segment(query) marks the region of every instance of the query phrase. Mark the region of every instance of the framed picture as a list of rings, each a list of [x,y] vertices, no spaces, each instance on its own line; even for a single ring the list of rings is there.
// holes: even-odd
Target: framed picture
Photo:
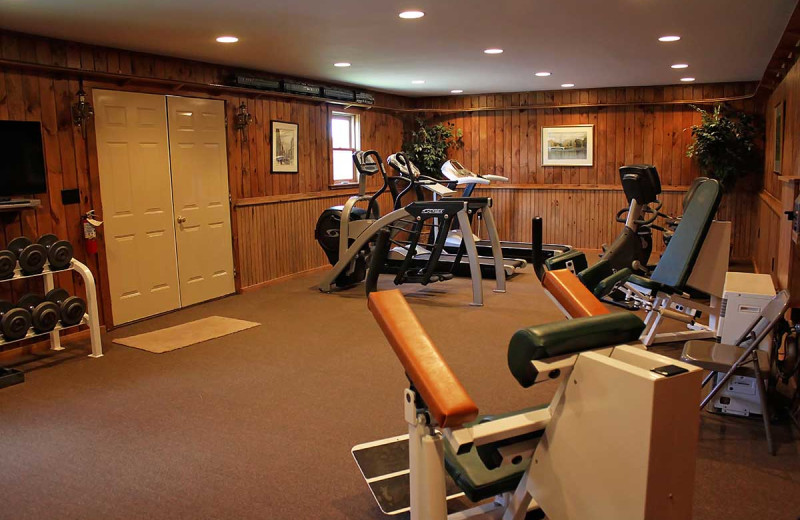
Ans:
[[[542,166],[593,166],[593,136],[594,125],[590,124],[584,125],[578,125],[551,127],[542,127]]]
[[[774,161],[773,172],[780,174],[781,172],[784,125],[784,116],[785,102],[781,101],[774,109],[774,122],[775,126],[774,143]]]
[[[298,124],[273,120],[271,122],[271,135],[272,173],[298,173]]]

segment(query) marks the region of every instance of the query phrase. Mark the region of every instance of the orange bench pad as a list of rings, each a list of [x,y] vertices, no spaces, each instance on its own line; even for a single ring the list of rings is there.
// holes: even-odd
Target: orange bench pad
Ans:
[[[396,290],[373,292],[369,295],[369,307],[417,391],[427,405],[433,419],[441,427],[457,427],[476,418],[479,410],[421,325],[400,291]]]
[[[543,287],[550,292],[553,296],[568,313],[573,318],[596,316],[611,313],[578,278],[575,274],[566,269],[546,271],[542,283]]]

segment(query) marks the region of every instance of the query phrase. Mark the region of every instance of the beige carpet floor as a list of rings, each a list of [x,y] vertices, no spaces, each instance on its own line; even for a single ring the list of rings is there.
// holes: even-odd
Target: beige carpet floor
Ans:
[[[145,519],[330,520],[383,519],[349,453],[352,445],[405,433],[401,401],[407,378],[366,307],[363,288],[323,295],[315,287],[319,272],[247,294],[226,298],[118,329],[104,339],[105,357],[88,359],[88,346],[23,364],[27,383],[0,390],[0,519]],[[530,271],[510,282],[508,294],[495,294],[485,281],[486,305],[482,308],[468,307],[470,292],[467,280],[456,280],[424,288],[409,285],[402,288],[426,328],[483,413],[504,412],[549,401],[555,388],[547,383],[527,390],[517,384],[506,367],[507,341],[519,327],[561,319]],[[774,425],[778,456],[767,455],[760,421],[703,414],[697,466],[694,518],[705,520],[754,519],[797,519],[800,514],[800,464],[798,435],[786,422]],[[158,356],[111,343],[113,338],[149,332],[219,314],[264,325]],[[668,347],[661,351],[676,356],[680,347]],[[381,279],[382,288],[392,287],[390,279]]]

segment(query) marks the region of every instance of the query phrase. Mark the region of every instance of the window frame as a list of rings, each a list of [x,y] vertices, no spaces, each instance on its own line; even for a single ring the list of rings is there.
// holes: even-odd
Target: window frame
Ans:
[[[349,187],[359,184],[358,173],[354,165],[351,165],[352,169],[352,175],[349,179],[341,180],[334,179],[335,171],[334,152],[339,151],[348,151],[352,153],[360,149],[360,125],[359,114],[340,110],[335,111],[331,111],[329,120],[331,155],[331,162],[329,184],[329,188],[340,187]],[[351,147],[343,148],[333,146],[333,121],[338,120],[347,119],[350,121],[350,143]]]

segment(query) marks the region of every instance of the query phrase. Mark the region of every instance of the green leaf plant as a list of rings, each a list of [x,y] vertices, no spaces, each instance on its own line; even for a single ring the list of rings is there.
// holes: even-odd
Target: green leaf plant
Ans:
[[[761,171],[763,167],[762,153],[759,144],[763,127],[760,120],[754,116],[731,108],[725,105],[717,104],[711,112],[693,105],[691,107],[701,114],[701,124],[691,126],[693,141],[687,150],[687,156],[695,158],[703,175],[719,180],[724,190],[729,192],[739,180]]]
[[[448,158],[447,153],[450,148],[463,148],[463,133],[460,128],[456,129],[454,123],[448,122],[428,125],[424,120],[417,118],[416,127],[407,134],[403,144],[403,150],[409,158],[425,175],[438,177],[441,167]]]

